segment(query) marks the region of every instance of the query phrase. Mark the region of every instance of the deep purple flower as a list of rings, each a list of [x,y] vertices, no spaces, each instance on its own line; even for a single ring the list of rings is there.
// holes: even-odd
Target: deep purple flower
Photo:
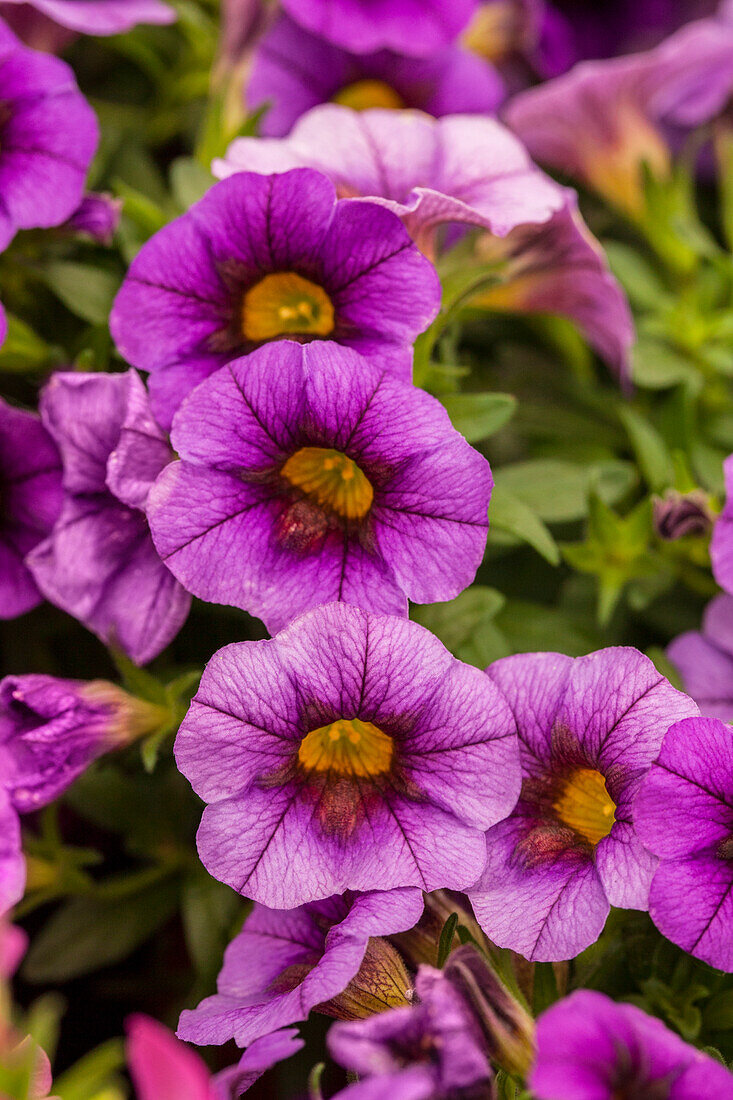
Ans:
[[[668,490],[663,497],[656,496],[653,500],[653,521],[655,532],[664,541],[673,541],[684,537],[709,534],[713,522],[708,495],[702,490],[696,489],[682,494],[675,490]]]
[[[230,644],[212,657],[176,742],[177,764],[207,805],[198,834],[199,853],[209,872],[239,891],[271,907],[290,907],[345,891],[408,886],[463,889],[477,880],[485,861],[485,829],[503,818],[514,805],[520,785],[514,720],[498,689],[481,672],[454,659],[430,632],[403,619],[366,613],[342,603],[307,612],[271,641]]]
[[[121,33],[141,23],[154,24],[165,24],[173,22],[176,18],[175,10],[159,0],[3,0],[3,3],[26,4],[33,7],[56,23],[77,32],[94,35],[109,35]]]
[[[522,791],[514,813],[487,833],[488,860],[482,879],[468,893],[479,923],[492,941],[534,960],[571,959],[597,939],[611,906],[645,909],[655,862],[636,835],[631,813],[639,785],[658,753],[670,723],[699,712],[693,702],[666,682],[646,657],[632,648],[616,647],[575,659],[554,653],[519,655],[496,661],[486,672],[507,699],[518,726],[523,776]]]
[[[160,557],[189,591],[208,601],[238,606],[263,619],[272,634],[302,611],[340,599],[368,610],[407,615],[407,597],[420,603],[451,599],[471,582],[484,554],[492,479],[487,461],[454,430],[442,405],[426,393],[375,368],[353,351],[323,342],[307,347],[285,340],[231,363],[195,389],[175,417],[172,439],[181,461],[170,464],[151,492],[148,510],[154,540]]]
[[[533,1093],[540,1100],[614,1100],[621,1097],[638,1097],[647,1100],[701,1100],[705,1097],[727,1100],[733,1099],[733,1076],[718,1062],[686,1043],[657,1019],[649,1016],[633,1005],[615,1003],[603,994],[594,991],[578,990],[543,1013],[537,1023],[537,1060],[529,1082]]]
[[[56,373],[41,396],[41,418],[60,449],[63,463],[64,503],[60,517],[48,538],[37,546],[26,559],[39,588],[49,600],[76,617],[106,643],[119,646],[140,664],[152,659],[176,635],[188,613],[191,599],[160,560],[155,550],[143,510],[152,481],[172,456],[166,437],[150,415],[145,388],[134,370],[121,375]]]
[[[478,6],[478,0],[401,0],[283,0],[283,6],[293,19],[315,34],[357,53],[367,53],[385,47],[407,55],[424,56],[434,52],[454,39],[465,26]]]
[[[0,619],[9,619],[26,612],[41,602],[42,597],[24,560],[27,553],[47,536],[59,514],[62,502],[61,463],[56,447],[36,415],[10,406],[0,399]]]
[[[104,193],[89,192],[85,196],[66,224],[67,228],[76,233],[82,233],[103,245],[110,245],[119,224],[123,201]]]
[[[505,117],[536,159],[582,181],[635,217],[643,206],[643,164],[663,178],[671,169],[670,141],[672,136],[710,120],[723,109],[733,90],[733,24],[714,18],[690,23],[653,50],[611,60],[579,64],[568,74],[516,96],[507,107]]]
[[[446,222],[474,226],[487,231],[477,246],[485,262],[496,261],[498,284],[481,299],[486,308],[531,312],[551,312],[569,316],[621,377],[629,375],[628,355],[634,336],[630,311],[623,292],[610,273],[603,252],[580,218],[574,193],[557,185],[534,166],[520,142],[495,120],[475,117],[447,117],[436,121],[414,112],[368,111],[359,113],[331,105],[312,110],[285,141],[240,138],[231,145],[224,160],[214,161],[213,171],[222,177],[247,168],[265,172],[282,171],[306,164],[329,175],[340,194],[365,197],[381,202],[399,216],[417,244],[430,256],[434,251],[436,230]]]
[[[724,470],[727,499],[722,512],[715,524],[710,549],[713,573],[715,578],[720,586],[733,595],[733,454],[724,461]]]
[[[246,86],[246,101],[250,111],[269,104],[260,126],[261,133],[269,137],[281,137],[289,133],[296,120],[312,108],[332,101],[352,107],[418,108],[436,116],[465,112],[493,113],[504,100],[504,84],[494,67],[481,58],[457,45],[449,45],[424,58],[409,57],[385,50],[364,54],[351,53],[323,39],[309,34],[282,14],[262,38],[254,54],[251,74]]]
[[[94,113],[77,87],[72,70],[62,60],[25,48],[5,25],[0,23],[0,249],[5,249],[18,229],[58,226],[74,212],[82,198],[86,174],[98,142],[98,127]]]
[[[481,1033],[463,998],[440,970],[424,965],[419,968],[415,985],[418,1003],[413,1006],[395,1009],[364,1020],[334,1024],[328,1033],[328,1048],[335,1060],[359,1075],[360,1082],[337,1094],[334,1100],[383,1100],[387,1095],[394,1100],[442,1100],[446,1097],[488,1096],[492,1075]]]
[[[135,258],[112,309],[111,328],[122,354],[135,365],[151,372],[150,386],[155,413],[166,427],[184,396],[214,370],[265,343],[285,337],[303,342],[327,339],[349,346],[368,356],[374,365],[409,379],[414,338],[433,321],[440,303],[440,284],[432,265],[419,254],[396,216],[376,204],[336,200],[334,187],[322,174],[306,168],[275,176],[241,173],[212,187],[187,213],[157,233]]]
[[[291,910],[274,910],[255,904],[241,932],[227,948],[216,994],[205,999],[195,1010],[182,1012],[178,1036],[201,1045],[223,1043],[232,1038],[242,1047],[280,1027],[305,1020],[313,1008],[323,1007],[343,993],[356,976],[375,938],[410,929],[419,919],[423,908],[422,894],[413,888],[336,896]],[[402,1004],[409,990],[403,989]]]
[[[667,648],[667,655],[677,667],[682,677],[684,689],[696,702],[704,715],[721,719],[726,722],[733,722],[733,596],[723,594],[711,601],[704,613],[701,631],[688,631],[674,639]]]
[[[698,717],[678,722],[668,730],[658,759],[641,786],[634,811],[635,826],[644,843],[660,860],[650,890],[649,913],[661,932],[686,951],[719,969],[733,971],[733,774],[733,729],[717,719]]]

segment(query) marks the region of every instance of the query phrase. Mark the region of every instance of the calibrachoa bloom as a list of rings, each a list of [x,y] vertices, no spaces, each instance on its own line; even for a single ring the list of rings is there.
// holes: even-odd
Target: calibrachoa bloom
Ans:
[[[414,338],[431,323],[439,308],[440,286],[433,266],[418,252],[397,217],[378,205],[337,199],[331,181],[312,169],[300,169],[274,176],[241,173],[212,187],[202,200],[148,241],[134,260],[112,309],[111,328],[122,354],[134,365],[151,372],[150,386],[155,414],[166,426],[186,393],[219,367],[269,341],[288,338],[305,343],[326,339],[349,346],[368,356],[374,365],[409,379]]]
[[[58,516],[62,506],[61,461],[53,442],[36,415],[10,406],[0,399],[0,619],[12,618],[29,610],[43,599],[24,560],[27,553],[47,536]]]
[[[175,417],[172,441],[182,460],[171,464],[157,481],[147,507],[158,553],[186,588],[206,601],[236,605],[262,618],[273,633],[302,611],[336,599],[384,613],[407,614],[407,596],[421,603],[452,598],[471,582],[484,554],[492,480],[488,462],[454,430],[444,409],[434,398],[370,365],[354,352],[326,342],[305,347],[286,340],[229,364],[195,389]]]
[[[536,159],[583,181],[630,214],[636,215],[643,206],[643,167],[645,163],[657,176],[667,176],[671,166],[670,137],[710,120],[723,109],[733,90],[733,24],[712,18],[687,25],[655,49],[626,57],[578,65],[567,75],[517,95],[506,108],[505,117]]]
[[[617,1004],[599,992],[578,990],[540,1015],[537,1026],[537,1058],[530,1080],[532,1092],[540,1100],[614,1100],[621,1097],[638,1097],[647,1100],[700,1100],[704,1097],[729,1100],[733,1097],[733,1077],[723,1065],[686,1043],[658,1020],[630,1004]]]
[[[0,225],[0,249],[4,249],[19,229],[57,226],[71,216],[82,199],[86,174],[98,143],[98,127],[94,113],[78,89],[72,70],[61,60],[26,48],[4,24],[0,23]]]
[[[523,775],[522,791],[515,812],[487,834],[488,861],[480,882],[468,892],[479,923],[492,941],[535,960],[570,959],[596,940],[611,907],[646,909],[655,860],[636,835],[632,812],[641,779],[657,756],[666,730],[676,720],[699,713],[694,703],[665,680],[646,657],[632,648],[616,647],[575,659],[554,653],[516,655],[495,662],[486,672],[507,699],[517,722]]]
[[[158,557],[150,535],[144,511],[147,494],[157,474],[173,456],[165,436],[151,416],[145,389],[137,373],[130,371],[125,374],[56,373],[41,394],[41,418],[61,451],[65,494],[62,512],[48,538],[34,549],[26,560],[40,589],[49,600],[76,617],[106,643],[119,646],[140,664],[153,658],[175,636],[187,615],[191,599]]]
[[[196,1052],[188,1048],[160,1023],[144,1015],[136,1014],[126,1020],[127,1040],[127,1060],[138,1100],[236,1100],[273,1065],[291,1056],[304,1046],[295,1029],[285,1029],[269,1035],[254,1043],[242,1056],[238,1064],[220,1072],[212,1077],[206,1065]]]
[[[672,725],[666,736],[659,757],[641,786],[634,813],[635,827],[646,846],[661,859],[650,890],[649,913],[661,932],[686,951],[719,969],[733,971],[733,939],[730,932],[733,921],[733,729],[715,718],[691,718]]]
[[[3,0],[3,3],[29,4],[54,22],[77,32],[95,35],[109,35],[121,33],[140,23],[155,24],[166,24],[174,21],[176,17],[175,11],[160,0]]]
[[[410,55],[422,56],[433,52],[456,37],[468,22],[478,5],[479,0],[402,0],[298,0],[283,0],[283,8],[300,24],[316,34],[358,53],[364,53],[385,47]]]
[[[457,45],[448,45],[427,57],[408,57],[385,50],[364,54],[351,53],[323,39],[310,34],[282,14],[262,38],[253,57],[252,70],[246,88],[246,100],[250,111],[269,104],[260,126],[260,132],[267,137],[285,136],[303,114],[320,104],[334,102],[361,109],[373,107],[400,108],[418,108],[432,115],[472,112],[493,113],[505,99],[504,82],[490,63]]]
[[[733,454],[724,461],[724,469],[727,498],[723,511],[716,521],[713,533],[710,550],[713,573],[718,583],[729,593],[733,594]]]
[[[514,720],[502,696],[488,677],[453,658],[437,639],[418,625],[393,617],[370,614],[344,604],[333,604],[304,614],[272,640],[229,645],[213,656],[176,741],[176,762],[207,805],[198,834],[199,854],[210,873],[263,904],[282,909],[350,890],[409,886],[463,889],[477,880],[485,861],[485,829],[505,817],[516,801],[520,781]]]
[[[290,910],[273,910],[256,904],[241,933],[229,945],[217,984],[218,993],[205,999],[195,1010],[182,1012],[178,1033],[181,1038],[200,1044],[221,1044],[233,1038],[242,1047],[284,1025],[305,1020],[314,1007],[333,1015],[329,1003],[347,990],[365,961],[373,965],[380,946],[390,950],[378,937],[407,930],[419,920],[423,907],[423,897],[417,889],[401,889],[338,896]],[[391,1003],[406,1003],[410,983],[407,979]],[[380,1003],[373,998],[369,1008],[372,1012],[389,1007],[390,1001]]]
[[[695,700],[704,715],[718,718],[726,722],[733,722],[733,596],[724,594],[715,598],[705,609],[701,631],[688,631],[674,639],[667,648],[667,655],[680,671],[685,691]]]
[[[424,965],[419,968],[415,984],[417,1004],[383,1013],[364,1020],[334,1024],[328,1034],[329,1053],[342,1065],[359,1075],[361,1081],[336,1095],[345,1100],[382,1100],[386,1096],[399,1100],[441,1100],[445,1097],[489,1097],[492,1074],[480,1029],[460,994],[440,970]]]

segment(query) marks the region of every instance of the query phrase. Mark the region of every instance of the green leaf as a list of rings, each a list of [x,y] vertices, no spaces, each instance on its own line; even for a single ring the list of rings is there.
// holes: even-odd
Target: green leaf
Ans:
[[[507,466],[495,471],[496,487],[489,514],[493,524],[497,523],[495,498],[507,491],[523,504],[537,517],[546,523],[561,523],[574,521],[586,517],[589,512],[589,493],[592,487],[606,503],[613,503],[620,499],[633,487],[636,480],[636,472],[632,464],[614,460],[588,465],[581,465],[561,459],[549,458],[531,460]]]
[[[181,211],[185,211],[202,197],[215,181],[210,171],[205,168],[196,160],[190,157],[179,157],[172,164],[170,170],[170,179],[173,196]]]
[[[698,377],[698,371],[686,356],[660,341],[641,338],[632,351],[632,381],[640,387],[653,390],[670,388],[684,382]]]
[[[104,269],[86,264],[63,261],[55,261],[44,264],[38,271],[41,279],[72,313],[91,324],[107,324],[112,303],[120,284],[118,276]]]
[[[645,257],[627,245],[617,241],[604,241],[603,244],[611,269],[636,307],[648,310],[658,310],[669,303],[670,296],[659,275]]]
[[[531,508],[503,484],[494,488],[489,512],[492,529],[508,534],[531,546],[552,565],[558,565],[560,561],[560,551],[550,532],[542,520]]]
[[[213,982],[221,963],[224,951],[233,933],[233,926],[238,915],[244,912],[241,899],[232,889],[211,878],[201,867],[196,867],[184,882],[181,899],[181,914],[188,951],[199,975]]]
[[[53,1093],[62,1100],[94,1100],[98,1092],[109,1085],[114,1075],[125,1066],[125,1048],[122,1039],[111,1039],[87,1054],[60,1077],[54,1080]]]
[[[558,608],[521,600],[509,600],[496,617],[496,625],[502,633],[513,653],[545,651],[557,651],[573,656],[583,655],[597,647],[596,640],[570,619],[567,613]]]
[[[619,415],[625,427],[642,472],[647,483],[653,491],[660,492],[674,484],[674,467],[672,458],[662,437],[647,419],[630,407],[624,407],[619,410]]]
[[[10,373],[36,371],[41,371],[59,359],[60,349],[55,349],[43,341],[32,328],[19,318],[7,312],[6,315],[8,328],[6,338],[0,349],[0,370]]]
[[[559,995],[556,976],[552,962],[540,962],[535,964],[534,971],[533,996],[533,1009],[535,1016],[541,1013],[558,999]]]
[[[442,969],[450,954],[459,918],[458,913],[452,912],[446,920],[441,931],[438,947],[437,958],[437,968]]]
[[[504,604],[504,598],[501,593],[488,587],[473,585],[453,600],[443,603],[428,605],[414,606],[411,613],[414,620],[424,626],[439,637],[443,644],[456,655],[471,638],[482,624],[492,620]]]
[[[440,400],[446,409],[455,428],[470,442],[486,439],[505,425],[513,416],[517,407],[516,398],[509,394],[497,393],[458,393],[441,396]]]

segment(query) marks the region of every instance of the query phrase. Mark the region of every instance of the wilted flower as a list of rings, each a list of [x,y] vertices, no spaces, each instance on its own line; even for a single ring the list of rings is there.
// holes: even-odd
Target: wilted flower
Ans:
[[[722,970],[733,971],[733,941],[730,932],[733,921],[733,729],[717,719],[699,717],[677,722],[667,732],[659,757],[642,784],[634,811],[635,826],[644,843],[660,860],[651,887],[648,912],[661,932],[689,953]]]
[[[724,469],[727,498],[723,511],[716,521],[711,542],[710,550],[713,574],[719,585],[728,592],[733,594],[733,454],[724,461]]]
[[[670,723],[699,712],[692,701],[669,684],[646,657],[634,649],[618,646],[575,659],[551,653],[512,656],[495,662],[486,672],[509,702],[518,726],[523,774],[522,791],[514,813],[487,833],[488,861],[481,880],[468,893],[478,920],[490,940],[534,960],[570,959],[596,940],[611,907],[646,909],[655,859],[642,845],[633,825],[633,805],[642,778],[655,759]]]
[[[253,56],[251,73],[246,86],[247,107],[252,111],[267,104],[268,108],[260,125],[260,132],[267,137],[280,137],[288,134],[295,122],[311,108],[332,102],[360,109],[383,107],[395,109],[418,108],[432,115],[473,112],[490,113],[498,108],[505,96],[504,83],[492,65],[457,45],[448,45],[427,57],[410,57],[384,50],[375,53],[355,54],[305,31],[282,14],[261,39]]]
[[[160,0],[3,0],[3,4],[29,4],[54,22],[77,32],[94,35],[109,35],[121,33],[140,23],[155,24],[172,23],[176,17],[175,10]]]
[[[229,364],[195,389],[176,416],[172,439],[182,461],[171,464],[150,493],[149,516],[158,553],[186,588],[203,599],[239,606],[262,618],[272,633],[310,607],[340,599],[370,610],[407,615],[407,596],[422,603],[455,597],[473,578],[484,553],[492,478],[487,461],[453,429],[445,409],[431,396],[380,371],[352,351],[326,342],[305,347],[287,340]]]
[[[667,648],[667,655],[680,671],[685,690],[697,703],[704,715],[718,718],[726,722],[733,722],[733,597],[726,594],[717,597],[708,605],[704,613],[701,632],[688,631],[674,639]]]
[[[377,205],[336,200],[333,185],[320,173],[303,168],[275,177],[241,173],[214,186],[197,204],[147,242],[133,262],[112,309],[111,328],[122,354],[133,364],[151,372],[150,385],[154,411],[166,426],[185,395],[214,370],[267,342],[288,337],[303,343],[327,339],[351,347],[368,356],[374,365],[410,379],[413,340],[435,318],[440,302],[440,285],[433,267],[420,255],[395,215]]]
[[[733,1097],[733,1077],[724,1066],[685,1042],[656,1019],[630,1004],[617,1004],[602,994],[594,991],[578,990],[543,1013],[537,1023],[537,1058],[530,1080],[532,1092],[540,1100],[615,1100],[620,1097],[638,1097],[647,1100],[700,1100],[704,1097],[729,1100]]]
[[[423,903],[421,893],[413,888],[336,896],[291,910],[274,910],[255,904],[242,930],[226,950],[224,965],[217,982],[218,993],[205,999],[195,1010],[182,1012],[178,1033],[181,1038],[200,1044],[221,1044],[233,1038],[242,1047],[279,1027],[305,1020],[315,1007],[331,1015],[342,1015],[338,1009],[356,986],[364,998],[366,981],[372,977],[371,1012],[406,1003],[410,982],[390,988],[390,974],[375,966],[375,960],[393,950],[380,937],[409,928],[419,918]],[[366,963],[369,975],[362,974]]]
[[[514,719],[496,686],[479,671],[456,660],[430,632],[403,619],[366,613],[346,604],[332,604],[304,614],[272,640],[228,645],[211,658],[175,744],[178,766],[207,803],[198,837],[200,855],[209,872],[256,900],[273,907],[290,907],[345,891],[406,886],[464,889],[478,878],[485,860],[484,830],[508,814],[516,800],[520,780]]]
[[[0,399],[0,571],[0,619],[9,619],[28,611],[43,599],[24,560],[27,553],[48,535],[60,512],[62,503],[61,460],[52,440],[35,414],[10,406]]]
[[[187,615],[191,599],[160,560],[155,550],[144,513],[146,496],[157,474],[172,457],[167,439],[150,414],[145,388],[134,370],[123,374],[56,373],[41,393],[41,418],[61,451],[65,494],[62,512],[49,537],[26,558],[37,585],[49,600],[76,617],[106,643],[119,646],[140,664],[153,658],[175,636]]]

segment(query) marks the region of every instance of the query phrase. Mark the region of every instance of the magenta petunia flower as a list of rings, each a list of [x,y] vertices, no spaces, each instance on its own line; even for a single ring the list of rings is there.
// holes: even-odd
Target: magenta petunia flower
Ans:
[[[322,174],[306,168],[275,176],[241,173],[212,187],[187,213],[157,233],[134,259],[111,312],[111,328],[122,354],[135,365],[151,372],[150,387],[155,414],[167,426],[185,394],[216,369],[266,342],[289,337],[304,343],[326,339],[349,346],[369,357],[373,364],[409,379],[414,338],[430,324],[439,309],[440,285],[433,266],[419,253],[395,215],[375,204],[337,200],[333,186]]]
[[[668,730],[659,757],[641,786],[634,812],[635,827],[646,846],[661,859],[650,888],[649,913],[662,934],[689,953],[722,970],[733,971],[733,939],[730,934],[733,920],[733,729],[717,719],[699,717],[678,722]]]
[[[506,108],[505,118],[537,160],[580,180],[634,216],[643,205],[643,170],[645,163],[656,175],[667,176],[671,164],[670,143],[673,136],[709,121],[723,109],[733,90],[733,24],[717,18],[690,23],[653,50],[625,57],[581,64],[563,76],[515,96]]]
[[[645,656],[633,649],[618,646],[575,659],[554,653],[515,655],[495,662],[486,672],[507,699],[518,725],[523,777],[521,794],[514,813],[487,833],[488,861],[480,882],[468,892],[479,923],[492,941],[534,960],[570,959],[596,940],[611,907],[646,909],[655,860],[636,835],[632,810],[641,779],[657,757],[665,732],[674,721],[699,713],[693,701],[672,687]]]
[[[266,104],[268,108],[260,125],[260,132],[267,137],[281,137],[289,133],[296,121],[312,108],[331,101],[362,109],[371,107],[418,108],[434,116],[465,112],[493,113],[505,99],[504,82],[491,64],[458,45],[448,45],[426,57],[415,58],[384,50],[357,55],[303,30],[285,15],[281,15],[261,39],[254,54],[245,93],[248,108],[253,111]]]
[[[696,702],[704,715],[721,719],[726,722],[733,722],[733,596],[723,594],[711,601],[705,610],[701,631],[688,631],[674,639],[667,648],[667,655],[677,667],[682,677],[684,689]]]
[[[61,60],[29,49],[22,44],[5,25],[0,23],[0,227],[0,249],[4,249],[19,229],[56,227],[72,215],[82,199],[86,174],[98,143],[98,127],[94,113],[78,89],[72,70]]]
[[[436,121],[417,113],[373,110],[360,113],[332,105],[313,109],[284,141],[238,138],[230,147],[225,158],[214,162],[213,172],[223,178],[243,169],[277,173],[305,164],[328,174],[340,194],[380,201],[400,217],[417,244],[430,256],[435,250],[437,228],[450,222],[487,230],[478,247],[485,261],[497,263],[497,285],[481,300],[487,309],[558,313],[570,317],[620,376],[629,375],[629,352],[634,336],[631,314],[623,292],[610,273],[603,252],[580,218],[574,193],[556,184],[533,165],[521,143],[495,120],[470,116],[447,117]]]
[[[649,1016],[633,1005],[615,1003],[603,994],[580,989],[550,1008],[539,1017],[537,1025],[537,1058],[530,1080],[532,1092],[539,1100],[614,1100],[621,1097],[637,1097],[649,1100],[701,1100],[705,1097],[727,1100],[733,1099],[733,1077],[723,1065],[686,1043],[657,1019]]]
[[[0,619],[9,619],[26,612],[41,602],[42,597],[24,560],[27,553],[47,536],[60,512],[62,503],[61,460],[52,440],[35,414],[10,406],[0,399],[0,553]]]
[[[283,0],[283,6],[293,19],[315,34],[357,53],[365,53],[386,47],[408,55],[423,56],[434,52],[454,39],[465,26],[478,6],[478,0],[357,0]]]
[[[175,10],[159,0],[3,0],[3,3],[28,4],[55,23],[80,33],[95,35],[111,35],[124,32],[141,23],[152,24],[165,24],[173,22],[176,18]]]
[[[383,1100],[387,1095],[394,1100],[442,1100],[446,1097],[476,1097],[493,1095],[491,1069],[479,1026],[462,997],[441,971],[423,964],[418,971],[415,984],[417,1002],[414,1006],[399,1008],[362,1020],[334,1024],[328,1034],[329,1051],[335,1060],[359,1076],[359,1082],[338,1093],[333,1100]]]
[[[713,532],[710,550],[713,573],[719,585],[728,592],[733,594],[733,454],[724,461],[724,470],[727,499],[722,512],[716,521]]]
[[[368,610],[407,615],[407,596],[422,603],[451,599],[471,582],[484,554],[492,479],[488,462],[454,430],[443,407],[434,398],[370,365],[353,351],[323,342],[307,347],[285,340],[231,363],[195,389],[175,417],[172,439],[181,461],[170,464],[151,492],[148,509],[153,538],[162,559],[188,591],[208,601],[236,605],[263,619],[272,634],[310,607],[340,599]]]
[[[520,780],[514,720],[498,689],[481,672],[456,660],[427,630],[401,619],[367,613],[344,604],[333,604],[304,614],[272,640],[229,645],[212,657],[176,742],[177,764],[207,805],[198,834],[199,853],[207,869],[216,877],[263,904],[283,909],[349,890],[411,886],[463,889],[477,880],[485,862],[485,830],[508,814],[516,801]]]
[[[408,930],[418,921],[423,909],[423,897],[418,889],[399,889],[337,896],[304,905],[294,910],[273,910],[256,904],[239,934],[227,948],[216,994],[205,999],[195,1010],[182,1012],[178,1033],[181,1038],[203,1045],[221,1044],[233,1038],[242,1047],[277,1029],[306,1019],[313,1008],[326,1005],[345,991],[369,955],[372,938]]]
[[[37,585],[49,600],[73,615],[107,644],[119,646],[139,664],[150,660],[170,642],[186,619],[191,599],[158,557],[150,535],[144,510],[147,494],[157,474],[172,457],[166,437],[150,415],[145,388],[134,370],[121,375],[56,373],[41,394],[41,418],[61,451],[65,494],[62,512],[48,538],[37,546],[26,559]]]

